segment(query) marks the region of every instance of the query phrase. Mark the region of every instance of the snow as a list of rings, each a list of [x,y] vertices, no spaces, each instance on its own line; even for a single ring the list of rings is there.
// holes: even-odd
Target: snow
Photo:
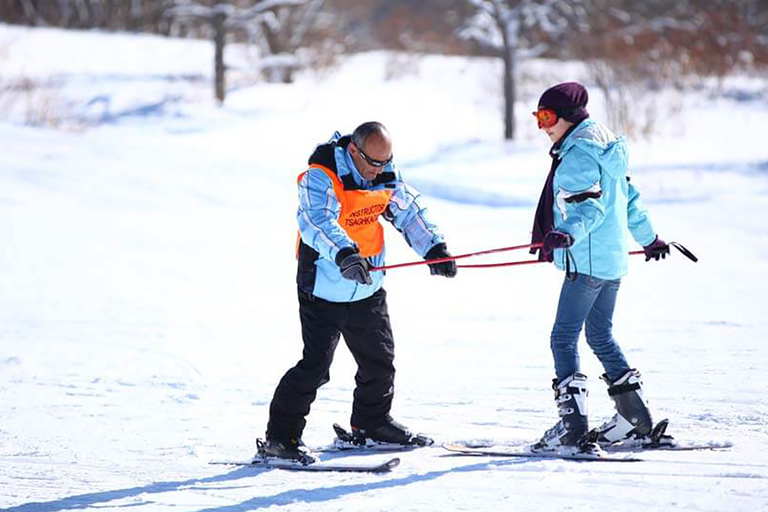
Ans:
[[[367,54],[353,56],[325,73],[304,72],[293,86],[256,83],[248,75],[248,52],[230,45],[231,90],[223,108],[211,98],[212,46],[206,43],[142,36],[0,26],[0,85],[22,78],[38,80],[60,116],[58,129],[24,124],[37,93],[0,96],[0,348],[0,508],[15,511],[94,510],[404,510],[759,510],[768,508],[768,401],[764,379],[768,364],[768,227],[768,148],[762,128],[768,120],[767,80],[728,76],[718,96],[709,90],[658,99],[683,105],[652,139],[631,139],[632,169],[661,237],[683,243],[701,258],[695,265],[676,253],[660,264],[633,259],[617,305],[615,331],[631,363],[642,371],[655,418],[670,417],[672,433],[685,440],[734,443],[729,451],[642,453],[643,462],[627,464],[455,457],[438,447],[400,454],[402,464],[388,475],[306,474],[211,465],[210,461],[249,458],[266,425],[269,401],[280,377],[299,358],[301,347],[295,292],[295,180],[315,144],[371,118],[385,122],[395,138],[395,157],[405,177],[422,191],[454,254],[526,243],[538,194],[548,167],[547,143],[529,117],[541,89],[559,80],[586,79],[582,67],[541,61],[521,64],[527,77],[518,108],[520,140],[502,143],[498,63],[492,60]],[[393,270],[386,281],[397,348],[394,417],[442,442],[480,440],[509,444],[534,440],[557,419],[549,384],[553,373],[548,339],[562,275],[547,265],[463,271],[453,280],[431,277],[424,267]],[[320,389],[303,439],[311,446],[329,443],[332,422],[348,423],[355,365],[345,347],[339,346],[330,383]],[[597,362],[582,343],[582,366],[591,379],[591,419],[596,424],[612,414]],[[387,227],[390,264],[417,259],[397,233]],[[605,119],[601,95],[594,87],[590,112]],[[346,463],[387,456],[344,456]],[[506,253],[482,262],[528,256]]]

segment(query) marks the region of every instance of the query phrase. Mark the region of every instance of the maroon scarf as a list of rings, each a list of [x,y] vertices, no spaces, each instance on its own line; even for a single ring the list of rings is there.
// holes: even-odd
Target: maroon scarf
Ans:
[[[554,190],[553,183],[556,170],[560,163],[557,152],[566,138],[578,125],[578,123],[570,127],[556,143],[552,147],[549,152],[552,159],[552,164],[540,196],[533,223],[531,243],[542,243],[546,234],[554,228]],[[529,253],[534,254],[538,251],[538,261],[553,261],[553,256],[551,252],[546,258],[540,248],[532,248]]]

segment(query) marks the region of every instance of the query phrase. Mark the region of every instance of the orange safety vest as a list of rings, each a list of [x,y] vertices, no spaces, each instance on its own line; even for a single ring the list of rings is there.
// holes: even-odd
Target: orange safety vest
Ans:
[[[361,256],[365,258],[379,254],[383,250],[384,242],[383,227],[377,218],[385,211],[393,190],[345,190],[341,181],[331,169],[317,164],[312,164],[311,168],[316,168],[321,170],[331,179],[336,197],[340,204],[341,209],[338,222],[352,240],[357,244]],[[298,175],[297,182],[301,180],[307,171]],[[297,242],[297,258],[298,256],[298,248],[301,240],[300,233]]]

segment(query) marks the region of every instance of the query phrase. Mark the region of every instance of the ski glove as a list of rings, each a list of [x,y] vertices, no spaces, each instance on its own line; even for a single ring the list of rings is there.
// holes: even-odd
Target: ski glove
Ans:
[[[342,276],[347,279],[355,281],[360,284],[369,285],[373,284],[368,270],[369,266],[367,261],[359,255],[358,248],[353,246],[342,248],[338,253],[335,260],[340,269]]]
[[[648,245],[643,247],[644,255],[645,253],[645,261],[649,261],[652,259],[658,261],[660,258],[663,259],[670,253],[670,249],[668,244],[661,239],[657,235],[652,243]]]
[[[431,275],[438,275],[450,278],[456,277],[457,271],[457,267],[454,260],[450,260],[450,261],[428,264]],[[437,259],[448,258],[452,255],[447,251],[447,247],[445,243],[440,243],[431,248],[427,253],[425,257],[426,261]]]
[[[544,238],[542,248],[542,253],[547,261],[553,261],[551,256],[554,250],[558,248],[566,248],[572,246],[574,242],[573,237],[568,233],[562,231],[552,230],[547,233]]]

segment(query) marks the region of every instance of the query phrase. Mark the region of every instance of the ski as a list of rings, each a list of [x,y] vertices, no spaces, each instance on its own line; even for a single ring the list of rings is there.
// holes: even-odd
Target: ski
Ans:
[[[630,456],[620,456],[607,453],[600,454],[588,453],[575,453],[571,454],[567,453],[549,452],[531,452],[527,445],[513,446],[499,446],[475,447],[462,444],[453,443],[442,445],[446,450],[459,455],[501,457],[543,459],[559,459],[579,461],[624,462],[640,462],[642,459]]]
[[[410,451],[432,445],[433,441],[425,436],[419,435],[413,437],[417,442],[408,445],[378,442],[368,439],[365,444],[360,444],[356,443],[352,434],[337,423],[333,423],[333,427],[336,437],[330,445],[315,448],[311,451],[318,453],[339,452],[401,452]]]
[[[617,453],[643,451],[711,451],[726,450],[733,447],[732,442],[713,442],[709,443],[679,442],[678,440],[677,444],[671,445],[637,444],[625,443],[614,445],[602,446],[602,449],[607,452]]]
[[[274,458],[257,458],[250,461],[214,461],[209,464],[245,466],[262,469],[278,469],[294,471],[315,472],[346,472],[369,473],[385,473],[390,471],[401,463],[399,458],[392,458],[383,462],[354,464],[350,463],[339,463],[332,461],[320,461],[309,464],[303,464],[297,461]]]
[[[415,450],[423,447],[414,445],[399,445],[382,443],[369,445],[357,445],[342,443],[338,443],[334,442],[333,444],[317,447],[312,450],[312,453],[337,453],[341,452],[353,454],[380,453],[407,452]]]
[[[719,442],[699,443],[688,441],[678,441],[672,436],[665,434],[669,424],[669,419],[663,419],[655,425],[650,434],[646,437],[638,439],[630,439],[611,445],[600,446],[606,451],[611,452],[659,451],[686,451],[730,449],[733,445],[729,442],[717,443]],[[596,429],[588,433],[588,440],[592,442],[597,442],[599,435]]]

